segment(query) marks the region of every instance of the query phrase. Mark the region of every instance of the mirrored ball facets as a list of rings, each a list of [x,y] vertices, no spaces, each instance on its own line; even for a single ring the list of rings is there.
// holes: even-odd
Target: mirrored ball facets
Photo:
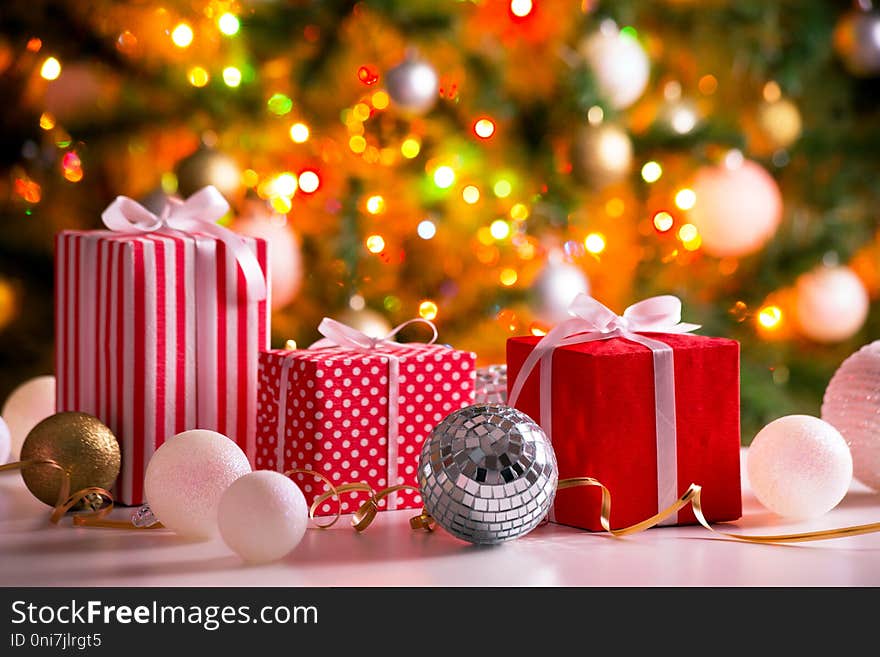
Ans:
[[[494,544],[524,535],[540,523],[551,506],[557,483],[557,465],[552,446],[541,428],[529,416],[505,405],[481,404],[467,407],[451,414],[436,427],[421,449],[419,469],[419,484],[427,511],[439,525],[458,538],[477,544]]]

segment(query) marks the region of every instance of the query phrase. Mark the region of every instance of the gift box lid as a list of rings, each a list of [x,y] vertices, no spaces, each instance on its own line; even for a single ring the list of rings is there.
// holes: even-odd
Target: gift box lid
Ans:
[[[579,353],[595,357],[608,357],[636,353],[651,354],[650,350],[644,346],[621,337],[612,338],[556,347],[555,352],[561,351]],[[733,339],[690,334],[650,333],[646,332],[639,335],[665,342],[676,351],[683,350],[713,349],[720,347],[739,347],[739,343]],[[512,344],[534,347],[541,340],[541,336],[520,336],[508,338],[508,344]]]

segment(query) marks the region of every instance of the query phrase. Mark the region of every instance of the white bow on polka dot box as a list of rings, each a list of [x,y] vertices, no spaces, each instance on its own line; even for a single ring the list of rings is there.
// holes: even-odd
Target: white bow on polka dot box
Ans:
[[[415,343],[401,344],[383,343],[368,351],[341,347],[297,350],[274,350],[260,353],[255,468],[282,471],[297,468],[319,471],[336,484],[365,481],[375,489],[401,484],[417,485],[417,465],[422,443],[440,421],[452,412],[473,403],[475,384],[475,354],[440,345]],[[423,502],[418,492],[405,490],[389,496],[380,504],[380,508],[420,508]],[[302,489],[309,504],[327,489],[311,475],[298,474],[293,476]],[[341,501],[342,513],[355,512],[364,493],[348,493]],[[317,516],[336,513],[336,503],[328,500],[316,510]]]

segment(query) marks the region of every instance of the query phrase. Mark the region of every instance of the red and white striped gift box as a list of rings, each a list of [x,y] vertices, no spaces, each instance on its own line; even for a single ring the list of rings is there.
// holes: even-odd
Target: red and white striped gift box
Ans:
[[[56,347],[57,411],[75,410],[96,415],[112,429],[120,442],[123,466],[113,494],[124,504],[142,504],[145,467],[155,450],[168,438],[181,431],[196,428],[217,430],[237,442],[252,461],[255,453],[257,368],[259,352],[269,345],[269,301],[249,298],[245,277],[232,250],[218,237],[178,232],[124,233],[109,231],[64,231],[56,237]],[[254,252],[264,275],[268,277],[267,250],[264,240],[243,237],[244,243]]]

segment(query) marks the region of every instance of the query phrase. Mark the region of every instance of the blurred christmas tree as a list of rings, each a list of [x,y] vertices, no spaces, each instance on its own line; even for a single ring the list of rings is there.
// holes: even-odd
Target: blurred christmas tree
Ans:
[[[386,327],[417,315],[437,321],[443,341],[475,350],[483,364],[502,362],[506,336],[546,330],[576,292],[586,290],[616,310],[648,295],[671,292],[685,300],[685,320],[704,324],[704,332],[742,341],[744,443],[765,421],[792,412],[817,413],[828,378],[845,356],[880,332],[880,262],[878,217],[880,150],[878,13],[841,3],[741,0],[638,2],[364,0],[283,1],[8,0],[0,9],[0,168],[0,399],[28,375],[52,372],[52,235],[62,228],[99,228],[101,211],[117,194],[131,195],[158,213],[169,194],[187,195],[207,183],[219,187],[235,208],[228,221],[240,231],[269,237],[273,249],[274,343],[312,341],[321,316],[330,315],[361,326]]]

